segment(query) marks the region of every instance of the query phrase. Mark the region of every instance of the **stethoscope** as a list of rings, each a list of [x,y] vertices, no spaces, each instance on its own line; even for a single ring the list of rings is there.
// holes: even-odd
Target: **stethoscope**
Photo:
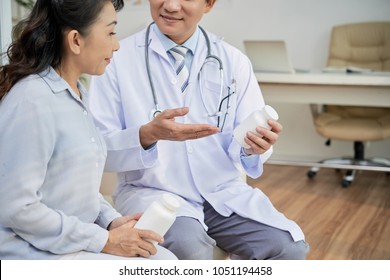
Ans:
[[[218,124],[219,122],[219,117],[224,113],[221,111],[223,99],[222,100],[223,91],[223,65],[221,60],[216,56],[211,54],[211,46],[209,38],[207,34],[203,28],[199,26],[200,29],[203,34],[206,41],[207,49],[207,55],[199,73],[200,91],[201,99],[207,113],[207,116],[212,117],[218,117]],[[220,87],[219,94],[218,111],[213,112],[207,108],[203,95],[202,76],[202,68],[211,60],[215,60],[218,64],[219,73],[220,79]],[[152,22],[147,28],[146,32],[145,41],[145,59],[147,72],[150,85],[153,97],[154,104],[155,108],[151,111],[150,118],[152,119],[154,118],[163,111],[159,106],[157,97],[150,69],[149,55],[150,33],[150,29],[154,22]]]

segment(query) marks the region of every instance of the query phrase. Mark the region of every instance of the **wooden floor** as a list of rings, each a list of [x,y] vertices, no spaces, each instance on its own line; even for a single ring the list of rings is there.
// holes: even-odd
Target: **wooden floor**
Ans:
[[[311,248],[308,259],[319,260],[390,260],[390,176],[383,172],[367,171],[358,171],[354,182],[347,188],[341,187],[342,172],[327,168],[321,169],[314,179],[309,179],[306,175],[308,169],[304,167],[299,167],[276,165],[265,165],[263,174],[260,179],[254,180],[249,178],[248,183],[254,187],[258,187],[267,194],[277,209],[299,224],[305,233],[306,239]]]

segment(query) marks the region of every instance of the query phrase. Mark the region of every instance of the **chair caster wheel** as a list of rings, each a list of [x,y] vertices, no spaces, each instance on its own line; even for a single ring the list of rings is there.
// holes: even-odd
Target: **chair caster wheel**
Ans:
[[[309,177],[310,179],[315,177],[317,173],[317,172],[310,170],[307,172],[308,179]]]
[[[352,182],[348,180],[344,179],[342,182],[342,186],[343,188],[347,188]]]

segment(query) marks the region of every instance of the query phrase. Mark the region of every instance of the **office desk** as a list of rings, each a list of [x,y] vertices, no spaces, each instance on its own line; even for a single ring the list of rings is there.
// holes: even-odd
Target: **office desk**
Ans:
[[[318,104],[352,105],[359,106],[390,107],[390,75],[364,74],[327,73],[315,72],[288,74],[272,73],[255,73],[264,97],[267,103],[282,103],[309,104],[307,105]],[[344,169],[359,169],[379,171],[390,171],[390,169],[377,167],[363,166],[327,165],[320,164],[315,161],[306,159],[304,156],[300,159],[279,157],[270,157],[269,163],[274,164],[282,164],[310,166],[326,167]]]
[[[390,107],[390,75],[375,75],[328,73],[314,73],[278,74],[280,73],[255,73],[265,99],[268,102],[305,103],[303,104],[325,104],[365,106],[371,106]]]

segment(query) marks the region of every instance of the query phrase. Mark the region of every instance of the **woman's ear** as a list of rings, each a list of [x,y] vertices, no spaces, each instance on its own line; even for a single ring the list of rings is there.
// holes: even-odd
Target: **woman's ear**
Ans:
[[[81,51],[82,41],[81,35],[78,31],[73,29],[73,30],[68,31],[67,35],[66,36],[66,43],[69,49],[73,54],[78,55],[79,55]]]

